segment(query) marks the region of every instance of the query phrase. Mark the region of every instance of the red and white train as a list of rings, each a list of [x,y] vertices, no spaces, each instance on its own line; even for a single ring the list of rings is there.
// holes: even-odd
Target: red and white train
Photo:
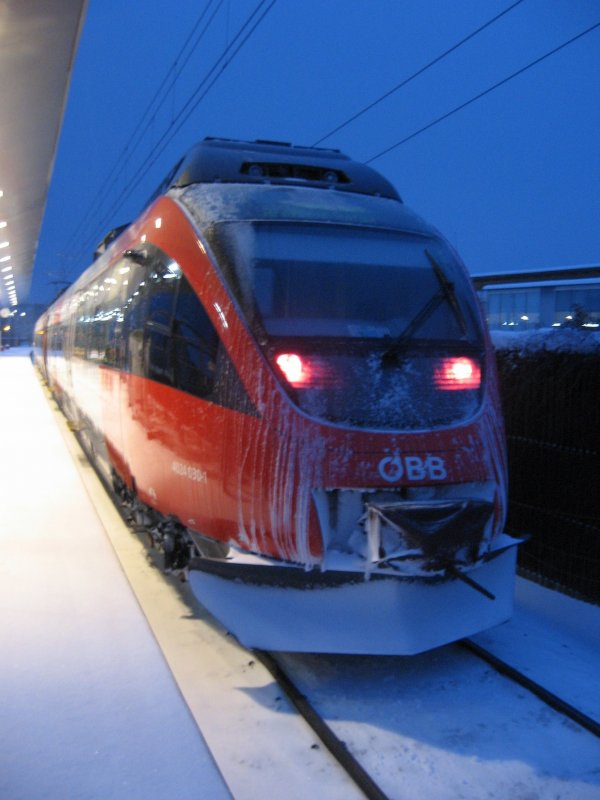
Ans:
[[[100,245],[94,262],[37,323],[35,358],[66,414],[81,432],[91,456],[165,555],[166,567],[185,570],[199,599],[247,646],[284,650],[405,654],[424,650],[504,621],[511,613],[517,541],[503,533],[506,502],[505,452],[493,355],[476,296],[458,256],[437,231],[408,209],[385,177],[335,151],[271,143],[207,139],[195,146],[168,176],[141,217]]]

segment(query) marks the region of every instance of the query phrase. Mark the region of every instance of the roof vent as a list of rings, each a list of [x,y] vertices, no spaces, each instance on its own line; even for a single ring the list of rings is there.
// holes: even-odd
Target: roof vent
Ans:
[[[258,180],[262,179],[267,181],[271,179],[316,182],[334,185],[339,184],[346,184],[350,182],[348,177],[343,171],[326,167],[306,164],[295,164],[271,162],[246,162],[241,164],[240,173],[247,176]]]
[[[207,138],[194,146],[163,182],[154,196],[173,187],[182,187],[198,183],[258,183],[298,185],[323,189],[334,188],[339,191],[383,197],[401,201],[397,191],[387,179],[368,166],[352,160],[338,150],[314,147],[300,147],[281,142],[262,140],[251,142],[212,138]]]

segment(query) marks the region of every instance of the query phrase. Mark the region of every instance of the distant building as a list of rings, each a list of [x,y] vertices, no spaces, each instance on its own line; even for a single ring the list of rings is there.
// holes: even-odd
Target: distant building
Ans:
[[[520,331],[543,328],[578,327],[600,329],[600,265],[583,265],[532,272],[510,273],[471,276],[485,309],[490,330],[515,330]]]
[[[0,309],[0,347],[12,347],[20,345],[30,345],[33,341],[33,331],[35,323],[47,307],[41,304],[30,304],[24,303],[15,308]]]

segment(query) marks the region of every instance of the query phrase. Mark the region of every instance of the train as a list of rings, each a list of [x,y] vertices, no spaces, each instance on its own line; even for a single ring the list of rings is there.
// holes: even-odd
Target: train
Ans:
[[[478,299],[461,259],[440,233],[404,204],[396,189],[382,174],[336,150],[271,142],[205,138],[173,167],[136,221],[110,232],[97,247],[91,266],[47,309],[35,327],[34,360],[98,471],[109,481],[135,526],[147,532],[168,569],[186,577],[201,603],[246,647],[285,651],[411,655],[451,642],[504,621],[511,615],[518,541],[503,531],[507,500],[506,451],[493,352]]]

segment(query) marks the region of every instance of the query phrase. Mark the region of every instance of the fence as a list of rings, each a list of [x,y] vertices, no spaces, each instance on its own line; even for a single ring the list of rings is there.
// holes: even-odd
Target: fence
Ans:
[[[529,534],[531,538],[520,548],[519,565],[521,571],[534,579],[593,602],[600,602],[600,352],[555,352],[542,349],[527,353],[508,349],[496,351],[507,434],[509,469],[509,508],[507,531],[514,535]]]

